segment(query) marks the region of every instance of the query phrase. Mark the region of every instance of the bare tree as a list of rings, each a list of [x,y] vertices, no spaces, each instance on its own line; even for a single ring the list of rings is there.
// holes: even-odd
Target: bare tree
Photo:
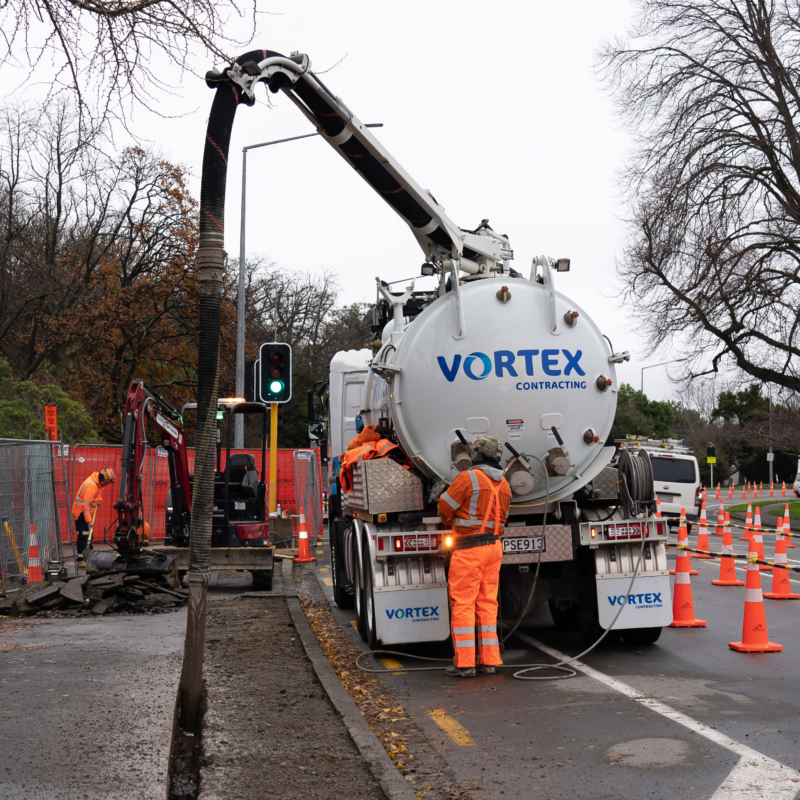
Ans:
[[[629,240],[617,269],[626,286],[625,293],[651,349],[677,343],[689,356],[685,379],[733,366],[758,380],[800,391],[800,38],[800,6],[793,0],[639,0],[639,15],[631,33],[632,45],[618,40],[605,48],[599,61],[635,140],[636,149],[625,175],[631,212]]]
[[[123,119],[132,105],[141,104],[153,110],[154,93],[174,88],[165,74],[165,67],[177,75],[190,71],[189,58],[195,47],[219,60],[230,61],[226,49],[242,43],[223,33],[231,17],[252,17],[252,33],[255,29],[256,0],[214,2],[210,0],[37,0],[7,0],[0,4],[0,65],[16,65],[29,76],[22,83],[51,85],[50,95],[65,91],[71,95],[81,118],[82,130],[93,128],[110,116]]]

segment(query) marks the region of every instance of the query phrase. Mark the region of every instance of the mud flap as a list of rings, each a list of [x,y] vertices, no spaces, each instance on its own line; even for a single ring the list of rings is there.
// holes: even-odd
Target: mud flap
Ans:
[[[603,629],[608,629],[618,612],[621,605],[625,607],[614,625],[614,630],[637,628],[653,628],[667,626],[672,622],[672,604],[669,575],[638,576],[629,593],[628,589],[631,583],[630,577],[616,577],[596,576],[599,623]]]

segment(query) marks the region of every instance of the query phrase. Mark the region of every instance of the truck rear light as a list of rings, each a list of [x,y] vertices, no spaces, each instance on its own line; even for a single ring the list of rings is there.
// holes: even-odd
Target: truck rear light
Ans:
[[[453,539],[452,536],[446,536],[445,539],[445,547],[448,548],[452,547],[453,543]]]
[[[403,551],[403,541],[402,537],[397,537],[394,541],[394,547],[395,551]]]
[[[597,532],[595,528],[593,526],[590,530],[590,537],[594,539],[597,535]]]
[[[384,549],[384,539],[381,537],[378,538],[378,543],[377,547],[379,551],[383,551]]]
[[[664,535],[664,523],[662,522],[657,522],[655,526],[656,528],[656,534],[660,536]],[[648,534],[649,536],[649,531]]]

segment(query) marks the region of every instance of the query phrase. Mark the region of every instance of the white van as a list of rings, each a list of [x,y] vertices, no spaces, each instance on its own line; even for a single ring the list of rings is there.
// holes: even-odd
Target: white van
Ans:
[[[635,439],[619,441],[621,448],[631,450],[635,448],[646,449],[650,457],[653,473],[655,494],[659,497],[662,516],[670,518],[679,518],[682,507],[686,510],[688,520],[696,520],[699,515],[699,500],[701,489],[698,463],[690,448],[677,440],[651,440]]]
[[[795,492],[796,497],[800,498],[800,472],[797,473],[793,486],[794,494]]]

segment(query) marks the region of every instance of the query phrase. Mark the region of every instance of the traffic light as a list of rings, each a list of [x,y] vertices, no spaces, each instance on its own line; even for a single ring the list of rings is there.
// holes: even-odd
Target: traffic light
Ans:
[[[266,343],[261,345],[259,362],[260,388],[261,401],[267,403],[285,403],[291,399],[291,347],[284,343]]]

